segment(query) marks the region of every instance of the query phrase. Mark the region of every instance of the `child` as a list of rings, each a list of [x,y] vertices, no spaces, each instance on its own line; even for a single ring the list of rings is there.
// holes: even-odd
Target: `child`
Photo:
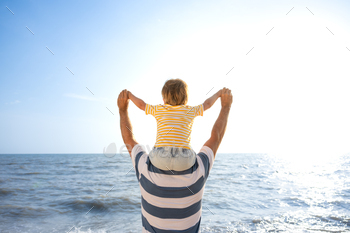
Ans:
[[[211,107],[220,96],[221,98],[221,90],[220,90],[202,104],[193,107],[186,105],[188,100],[188,90],[187,85],[182,79],[171,79],[166,81],[162,89],[162,94],[164,105],[151,105],[147,104],[142,100],[136,97],[130,92],[128,92],[128,98],[139,108],[145,111],[146,115],[149,114],[153,115],[156,119],[157,123],[157,135],[156,142],[152,150],[149,154],[150,162],[156,167],[162,170],[184,171],[192,167],[196,160],[196,154],[192,149],[190,145],[190,135],[194,118],[197,116],[203,116],[203,112]]]

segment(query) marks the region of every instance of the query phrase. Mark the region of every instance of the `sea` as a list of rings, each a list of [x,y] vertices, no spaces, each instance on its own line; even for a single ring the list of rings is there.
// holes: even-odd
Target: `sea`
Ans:
[[[350,154],[339,156],[330,156],[326,159],[307,159],[307,156],[284,156],[268,154],[242,154],[218,153],[205,187],[202,206],[201,232],[350,232]],[[25,232],[68,232],[72,233],[141,232],[140,191],[130,157],[124,154],[108,155],[98,154],[1,154],[0,162],[0,233]]]

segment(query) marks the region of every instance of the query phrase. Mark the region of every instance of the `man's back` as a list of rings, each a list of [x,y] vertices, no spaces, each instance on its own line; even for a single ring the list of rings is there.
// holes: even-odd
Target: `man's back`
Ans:
[[[141,200],[142,218],[143,232],[152,232],[156,233],[161,232],[181,231],[191,233],[195,233],[200,232],[199,229],[201,218],[201,211],[202,207],[201,203],[205,185],[207,179],[214,160],[214,155],[212,150],[205,145],[198,154],[196,164],[191,168],[184,171],[167,171],[161,170],[152,165],[149,159],[148,155],[140,145],[136,145],[132,150],[131,155],[137,178],[139,182],[141,193]]]

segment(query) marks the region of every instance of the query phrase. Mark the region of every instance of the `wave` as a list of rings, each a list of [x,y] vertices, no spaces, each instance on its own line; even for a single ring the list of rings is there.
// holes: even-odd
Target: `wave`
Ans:
[[[47,174],[49,173],[35,172],[30,172],[26,173],[21,173],[24,175],[34,175],[43,174]]]
[[[285,229],[286,233],[289,231],[286,229],[291,229],[298,230],[296,229],[304,230],[306,229],[314,231],[321,231],[321,230],[329,232],[340,232],[349,231],[350,221],[349,216],[323,215],[313,215],[303,212],[293,212],[285,214],[275,217],[267,217],[263,218],[251,219],[254,226],[259,229],[273,229],[278,231],[278,229]]]
[[[6,216],[15,217],[32,217],[47,216],[49,211],[50,213],[51,211],[50,210],[45,208],[39,207],[26,206],[10,205],[2,205],[4,206],[0,206],[0,215],[6,217]]]
[[[0,196],[14,195],[18,195],[12,190],[4,189],[0,188]]]
[[[108,231],[106,230],[102,229],[96,230],[98,231],[94,230],[92,231],[90,228],[86,230],[81,230],[82,227],[78,227],[74,226],[68,231],[71,233],[105,233]]]
[[[12,162],[3,164],[4,165],[15,165],[19,164],[15,162]]]
[[[348,216],[339,216],[331,215],[325,216],[315,215],[313,216],[319,219],[324,222],[334,222],[334,221],[336,222],[347,223],[348,226],[350,226],[350,217]]]
[[[216,222],[223,226],[214,226],[207,222],[202,223],[202,233],[213,232],[276,232],[345,232],[350,232],[350,220],[349,216],[333,215],[311,215],[306,212],[297,211],[295,212],[291,212],[280,215],[260,217],[253,218],[242,221],[232,221],[227,224],[223,219]]]
[[[27,175],[52,175],[50,173],[44,172],[26,172],[22,173],[16,173],[16,175],[24,176]],[[29,169],[24,169],[27,170]]]
[[[60,207],[64,209],[68,208],[75,211],[86,211],[90,210],[90,212],[103,212],[107,210],[118,210],[122,209],[126,211],[129,210],[133,210],[140,207],[140,202],[139,200],[135,201],[127,197],[108,199],[104,199],[105,196],[101,195],[101,199],[96,199],[84,200],[80,199],[72,200],[66,200],[59,202],[56,204],[52,204],[49,206],[60,208]]]

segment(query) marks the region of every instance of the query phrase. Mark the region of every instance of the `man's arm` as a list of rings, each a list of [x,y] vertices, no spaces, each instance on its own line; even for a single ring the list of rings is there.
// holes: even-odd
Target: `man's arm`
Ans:
[[[212,96],[206,100],[205,101],[203,104],[204,111],[210,108],[216,101],[221,95],[222,90],[220,90]]]
[[[138,98],[135,96],[129,91],[128,92],[128,98],[130,98],[133,103],[139,108],[144,111],[145,111],[146,104],[142,99]]]
[[[220,144],[225,133],[226,128],[229,114],[232,102],[232,97],[231,90],[226,88],[222,88],[221,99],[221,103],[222,107],[219,115],[212,129],[211,136],[209,140],[203,146],[207,146],[212,149],[212,150],[214,154],[214,158],[216,157],[216,153]]]
[[[129,101],[128,96],[128,92],[127,90],[123,90],[119,95],[118,99],[118,103],[120,118],[120,127],[123,140],[129,152],[131,158],[131,152],[134,146],[138,144],[134,138],[134,136],[132,132],[132,127],[128,114],[128,107]]]

